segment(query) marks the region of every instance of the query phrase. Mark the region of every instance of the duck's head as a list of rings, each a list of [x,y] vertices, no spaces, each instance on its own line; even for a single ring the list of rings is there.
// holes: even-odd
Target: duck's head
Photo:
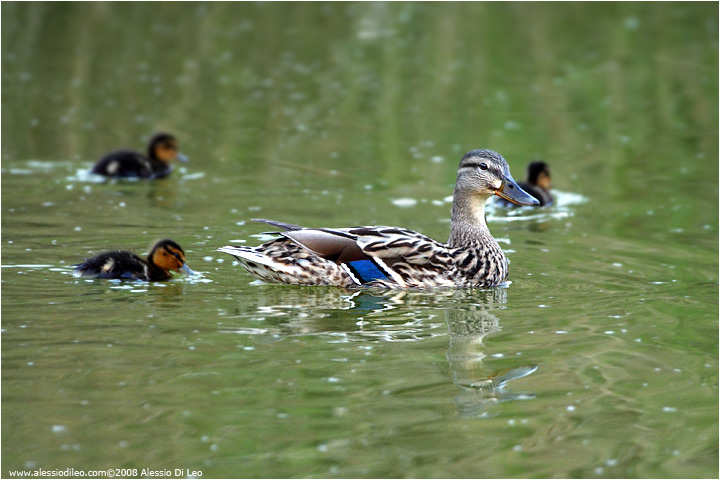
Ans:
[[[148,154],[149,158],[161,161],[168,164],[176,160],[187,162],[188,158],[178,151],[178,143],[174,136],[166,133],[158,133],[153,135],[148,143]]]
[[[148,262],[166,270],[181,271],[188,274],[193,274],[193,271],[186,265],[184,252],[180,245],[173,241],[168,239],[163,239],[156,243],[152,248],[148,256]]]
[[[526,180],[529,184],[538,186],[546,190],[551,190],[551,179],[549,165],[545,162],[541,160],[529,162],[527,167]]]
[[[458,176],[456,186],[456,191],[477,196],[486,199],[493,195],[497,195],[506,200],[519,205],[537,206],[540,202],[520,188],[511,176],[507,162],[500,154],[491,150],[479,149],[466,153],[461,160],[458,171]]]

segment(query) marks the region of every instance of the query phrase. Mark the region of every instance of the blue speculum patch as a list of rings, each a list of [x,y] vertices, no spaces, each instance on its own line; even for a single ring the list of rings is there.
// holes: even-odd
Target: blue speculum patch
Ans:
[[[350,262],[347,265],[357,278],[363,283],[365,283],[380,279],[380,280],[384,280],[388,278],[387,275],[380,270],[376,263],[371,260],[360,260],[356,261]]]

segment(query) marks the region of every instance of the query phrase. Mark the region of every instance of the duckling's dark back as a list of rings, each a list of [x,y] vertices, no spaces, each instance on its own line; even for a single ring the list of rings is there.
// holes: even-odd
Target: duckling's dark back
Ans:
[[[115,279],[147,280],[147,262],[137,255],[128,251],[111,251],[102,253],[94,257],[86,259],[82,264],[77,265],[75,272],[77,275],[100,278]]]
[[[164,152],[169,148],[178,156],[175,136],[165,133],[157,133],[151,137],[148,143],[146,155],[131,150],[121,150],[110,153],[101,158],[92,168],[92,173],[111,177],[155,179],[164,177],[171,173],[172,169],[168,159],[163,160],[157,157],[155,148],[162,147]],[[183,155],[179,154],[182,158],[187,159]]]
[[[97,162],[92,169],[92,173],[113,177],[132,178],[152,178],[156,176],[151,160],[147,158],[140,153],[128,150],[121,150],[106,155]]]

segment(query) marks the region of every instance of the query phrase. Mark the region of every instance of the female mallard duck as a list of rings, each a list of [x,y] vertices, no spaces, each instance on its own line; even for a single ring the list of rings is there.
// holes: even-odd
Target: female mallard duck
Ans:
[[[76,266],[75,275],[80,276],[113,279],[123,279],[149,281],[163,281],[171,278],[170,270],[182,271],[188,274],[193,274],[192,270],[186,265],[184,252],[180,245],[168,238],[155,243],[145,260],[130,251],[122,250],[105,252],[88,259],[83,263]]]
[[[177,141],[172,135],[165,133],[156,133],[150,140],[148,144],[148,152],[147,156],[138,152],[123,150],[109,153],[97,162],[92,169],[92,173],[113,177],[155,179],[167,176],[172,170],[171,163],[175,160],[186,162],[187,158],[178,151]]]
[[[521,205],[538,205],[537,201],[521,189],[511,177],[508,165],[500,154],[489,150],[473,150],[464,155],[460,163],[452,207],[450,237],[446,245],[413,231],[401,228],[381,226],[333,229],[325,228],[312,229],[268,220],[257,220],[283,229],[278,238],[257,247],[225,246],[218,250],[234,256],[247,271],[267,282],[307,285],[337,286],[347,288],[362,286],[393,288],[465,287],[485,287],[497,285],[505,281],[508,275],[508,263],[504,253],[490,233],[485,220],[484,207],[489,198],[496,195]]]

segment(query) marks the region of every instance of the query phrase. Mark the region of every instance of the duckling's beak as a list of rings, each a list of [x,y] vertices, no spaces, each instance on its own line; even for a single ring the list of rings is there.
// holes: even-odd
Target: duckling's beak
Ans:
[[[185,163],[189,162],[189,158],[187,156],[180,152],[178,152],[176,156],[177,160],[178,160],[181,162]]]
[[[504,199],[518,205],[535,206],[539,206],[540,202],[520,188],[511,176],[507,175],[503,176],[503,180],[501,185],[494,193]]]
[[[185,273],[189,275],[194,275],[194,272],[186,265],[188,264],[183,264],[183,265],[180,270]]]

